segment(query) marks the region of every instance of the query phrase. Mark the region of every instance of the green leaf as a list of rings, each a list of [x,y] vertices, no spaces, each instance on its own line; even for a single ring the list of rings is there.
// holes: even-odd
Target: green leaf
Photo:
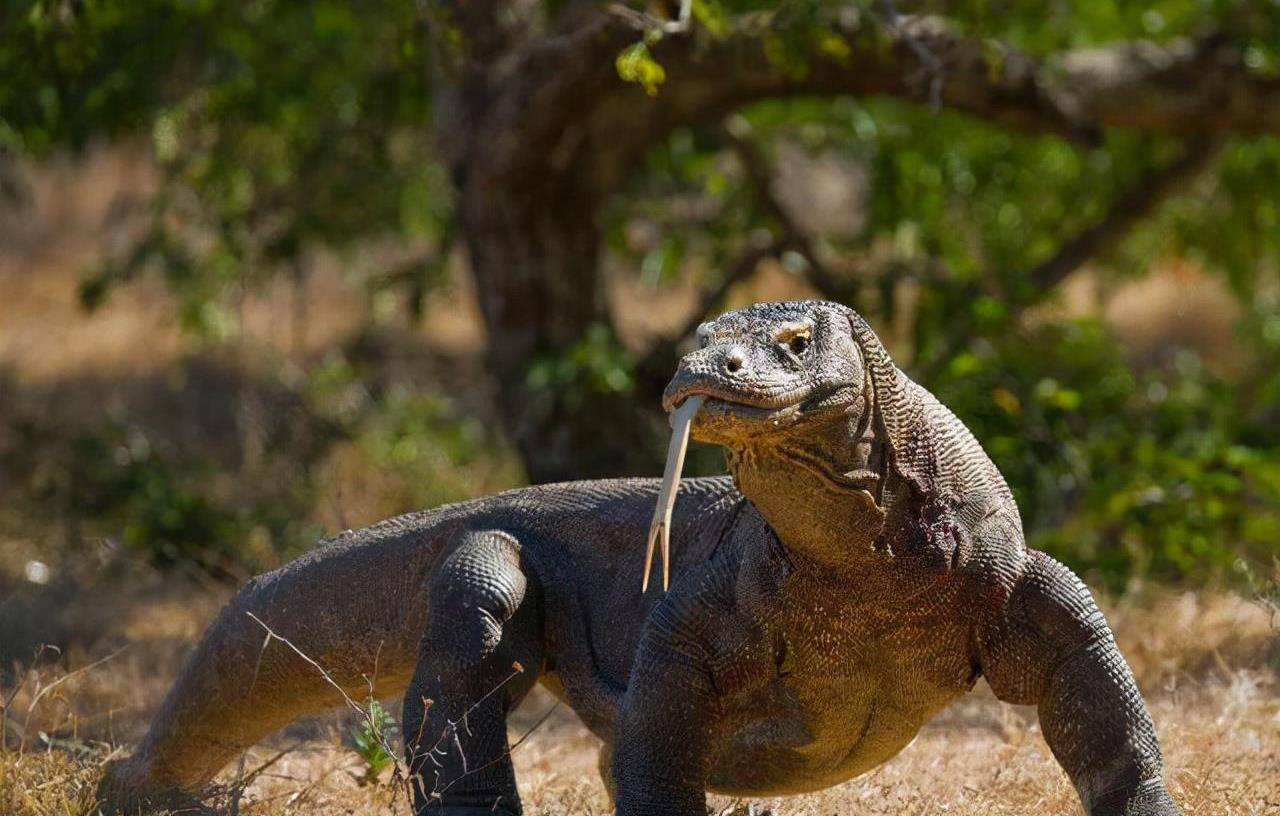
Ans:
[[[375,777],[395,761],[395,757],[387,748],[392,745],[397,725],[395,718],[375,699],[371,698],[366,701],[366,715],[358,727],[349,732],[350,746],[368,765],[366,777]]]
[[[615,67],[618,75],[622,80],[640,84],[648,95],[655,96],[659,87],[666,79],[665,69],[653,58],[646,43],[641,41],[623,50],[615,60]]]

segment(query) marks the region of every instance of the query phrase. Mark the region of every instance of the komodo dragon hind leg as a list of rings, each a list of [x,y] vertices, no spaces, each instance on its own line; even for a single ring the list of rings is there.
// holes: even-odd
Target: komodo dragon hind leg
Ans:
[[[521,808],[507,742],[506,716],[535,682],[542,659],[542,617],[536,582],[530,580],[522,566],[519,541],[502,531],[469,532],[445,559],[428,586],[428,615],[417,668],[405,697],[403,729],[416,814],[520,814]]]

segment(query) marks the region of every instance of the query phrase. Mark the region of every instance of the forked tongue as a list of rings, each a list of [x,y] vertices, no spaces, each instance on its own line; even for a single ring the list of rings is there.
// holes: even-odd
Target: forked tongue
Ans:
[[[649,531],[642,584],[642,592],[647,591],[650,577],[655,545],[661,541],[663,589],[667,589],[669,582],[669,560],[671,519],[688,442],[692,419],[706,399],[701,395],[694,395],[685,399],[670,417],[672,429],[663,477],[654,513]]]

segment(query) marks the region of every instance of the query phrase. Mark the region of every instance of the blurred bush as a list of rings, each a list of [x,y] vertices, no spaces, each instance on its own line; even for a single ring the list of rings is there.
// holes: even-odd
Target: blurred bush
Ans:
[[[376,388],[368,364],[336,352],[301,373],[288,415],[266,432],[255,455],[247,455],[244,440],[218,439],[216,426],[197,439],[183,421],[145,424],[110,415],[89,427],[73,432],[31,417],[9,418],[6,425],[15,438],[0,455],[0,471],[15,488],[4,519],[10,525],[20,516],[25,527],[44,527],[44,537],[61,527],[70,545],[96,538],[139,555],[161,568],[194,566],[216,576],[240,579],[311,547],[322,536],[411,509],[433,506],[516,484],[521,478],[518,464],[500,439],[454,400],[396,383]],[[279,389],[283,376],[268,376],[263,383],[241,382],[240,389]],[[240,449],[240,458],[228,461],[228,451]]]
[[[1275,415],[1251,413],[1240,384],[1210,370],[1192,350],[1176,350],[1168,365],[1137,372],[1126,363],[1114,338],[1095,320],[1050,322],[978,342],[952,358],[932,385],[938,396],[970,426],[1010,482],[1022,511],[1029,545],[1046,550],[1079,570],[1100,575],[1117,591],[1138,575],[1198,583],[1220,578],[1261,586],[1273,579],[1280,532],[1280,438],[1273,431]],[[1272,370],[1271,381],[1254,384],[1259,393],[1275,389],[1280,376]]]

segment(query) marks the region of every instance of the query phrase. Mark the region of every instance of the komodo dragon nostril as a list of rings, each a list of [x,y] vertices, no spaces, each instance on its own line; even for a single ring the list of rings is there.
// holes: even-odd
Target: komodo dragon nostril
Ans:
[[[727,372],[731,374],[736,373],[741,370],[745,362],[745,356],[741,349],[735,348],[727,352],[724,362],[724,367]]]

